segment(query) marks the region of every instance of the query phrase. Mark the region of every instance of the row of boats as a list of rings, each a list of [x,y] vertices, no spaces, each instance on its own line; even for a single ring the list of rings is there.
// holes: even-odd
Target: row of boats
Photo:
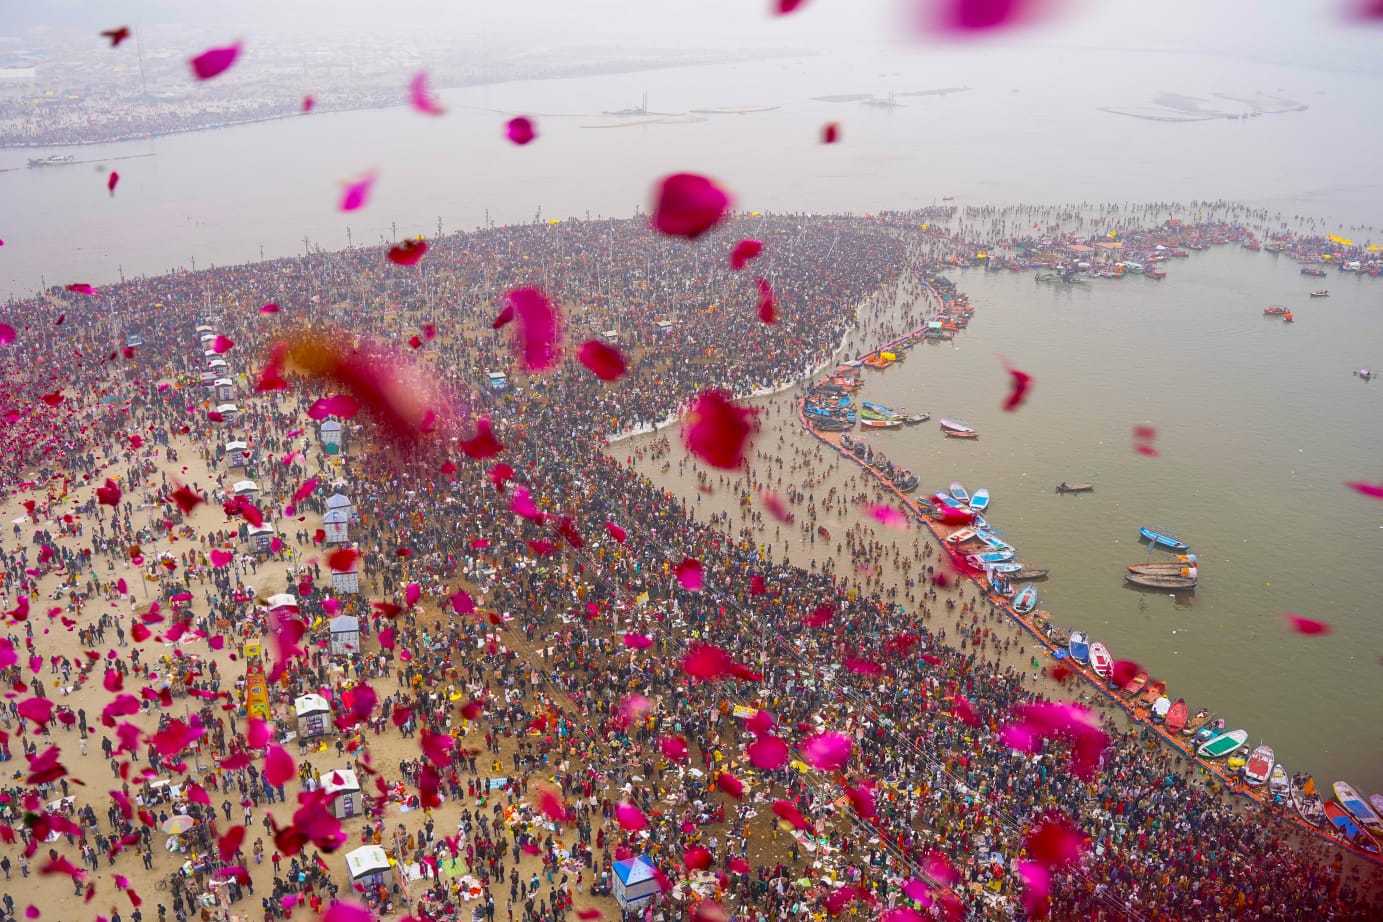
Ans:
[[[1275,803],[1290,803],[1306,823],[1319,828],[1332,826],[1352,845],[1375,856],[1381,853],[1377,836],[1383,836],[1383,795],[1374,794],[1368,801],[1343,780],[1332,785],[1337,803],[1323,800],[1312,776],[1304,771],[1291,776],[1268,745],[1259,745],[1245,758],[1233,758],[1248,742],[1248,732],[1242,729],[1228,729],[1226,721],[1203,708],[1191,715],[1185,699],[1170,700],[1165,682],[1150,679],[1146,669],[1128,677],[1117,675],[1114,660],[1104,643],[1089,640],[1085,632],[1072,631],[1066,649],[1072,661],[1088,667],[1109,685],[1111,692],[1137,712],[1141,710],[1170,737],[1187,736],[1190,740],[1181,744],[1205,760],[1225,759],[1248,787],[1266,786]]]
[[[1003,597],[1012,599],[1013,606],[1021,613],[1033,612],[1038,602],[1037,590],[1029,585],[1020,589],[1014,583],[1038,581],[1047,578],[1048,570],[1031,567],[1017,559],[1017,550],[983,517],[991,502],[990,492],[985,488],[976,489],[972,495],[961,482],[953,482],[947,491],[936,491],[925,502],[934,517],[939,507],[969,516],[969,523],[944,539],[950,551],[966,560],[971,567],[984,572],[991,589]]]
[[[1140,538],[1147,542],[1150,550],[1159,549],[1172,552],[1177,555],[1174,561],[1166,562],[1152,561],[1127,566],[1125,580],[1135,586],[1160,590],[1194,590],[1198,581],[1198,567],[1196,555],[1189,553],[1191,546],[1166,532],[1143,525],[1139,530]]]

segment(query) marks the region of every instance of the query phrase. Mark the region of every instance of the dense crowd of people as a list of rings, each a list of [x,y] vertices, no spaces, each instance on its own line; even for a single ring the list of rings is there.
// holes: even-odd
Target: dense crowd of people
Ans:
[[[1081,863],[1055,873],[1050,910],[1057,919],[1371,919],[1382,910],[1372,873],[1200,780],[1185,759],[1105,713],[1109,745],[1093,778],[1073,771],[1066,746],[1048,743],[1034,756],[1011,749],[999,735],[1014,707],[1040,700],[1023,670],[999,660],[1005,621],[970,583],[944,580],[931,547],[909,562],[907,586],[864,592],[827,558],[793,567],[756,528],[697,524],[680,498],[607,453],[609,436],[661,424],[711,387],[744,394],[792,385],[838,357],[841,344],[923,320],[932,307],[920,279],[972,244],[921,227],[921,213],[855,217],[744,217],[693,245],[655,235],[640,221],[563,222],[440,237],[419,267],[393,266],[374,248],[133,281],[89,294],[60,292],[5,308],[16,339],[4,349],[6,432],[0,479],[30,508],[2,564],[6,607],[52,602],[80,633],[81,648],[64,657],[11,616],[11,649],[44,657],[61,696],[95,709],[109,669],[146,688],[129,715],[150,737],[197,713],[205,731],[188,770],[202,791],[239,791],[244,815],[187,797],[179,806],[207,830],[174,888],[176,919],[223,905],[202,897],[220,865],[241,866],[263,888],[265,920],[347,888],[328,855],[361,842],[386,845],[421,878],[411,889],[389,877],[357,891],[379,911],[480,916],[555,922],[612,890],[615,862],[640,853],[660,867],[660,896],[630,919],[712,918],[718,904],[745,921],[797,920],[910,906],[952,918],[1022,918],[1024,836],[1041,816],[1059,812],[1084,836]],[[324,384],[256,389],[271,344],[308,330],[344,351],[367,338],[398,343],[393,359],[442,417],[413,449],[385,443],[366,416],[347,421],[344,448],[328,452],[308,415]],[[225,657],[264,637],[280,744],[299,696],[323,692],[333,704],[334,748],[303,740],[292,785],[301,813],[332,771],[351,768],[361,777],[362,829],[283,857],[291,802],[268,777],[243,715],[248,693],[241,666]],[[604,335],[628,357],[629,374],[606,385],[573,359],[538,377],[517,370],[506,330],[493,328],[508,290],[536,283],[563,307],[567,346]],[[748,744],[779,733],[791,746],[823,731],[848,735],[853,754],[838,771],[820,771],[798,759],[766,769],[745,754]],[[361,596],[335,585],[318,516],[338,488],[355,508],[349,539],[360,555]],[[153,867],[150,825],[118,810],[67,834],[71,842],[102,834],[113,864],[133,850]],[[238,412],[226,420],[200,379],[207,359],[193,331],[202,322],[224,337]],[[75,716],[56,731],[63,741],[99,733],[112,773],[146,804],[156,795],[120,769],[130,742]],[[246,476],[275,539],[253,545],[232,485]],[[272,883],[259,845],[213,854],[233,820],[272,844]],[[359,618],[361,649],[332,651],[329,622],[343,613]],[[504,448],[494,457],[469,457],[454,439],[472,439],[483,416]],[[727,265],[735,234],[761,240],[765,254],[744,273]],[[874,572],[893,549],[851,536],[848,555]],[[712,648],[736,666],[704,681],[687,659]],[[771,327],[759,321],[757,275],[770,282],[781,318]],[[189,754],[146,749],[153,773],[176,776]],[[700,562],[706,585],[691,590],[673,572],[688,557]],[[171,622],[185,624],[189,649],[162,653]],[[90,494],[110,476],[124,493],[113,507]],[[185,485],[208,506],[185,514],[174,495]],[[34,759],[45,742],[28,721],[22,747]],[[226,444],[248,442],[245,471],[233,468]],[[804,512],[824,500],[805,489],[788,496]],[[509,373],[509,390],[488,388],[490,370]],[[192,459],[212,473],[202,482],[186,472]],[[517,489],[529,490],[536,512],[516,505]],[[157,600],[168,621],[140,619]],[[272,608],[264,600],[286,591],[295,601]]]

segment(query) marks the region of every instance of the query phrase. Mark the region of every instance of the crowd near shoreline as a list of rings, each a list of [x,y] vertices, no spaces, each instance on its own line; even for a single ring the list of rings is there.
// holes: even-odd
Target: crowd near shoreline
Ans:
[[[780,527],[809,549],[816,509],[855,507],[877,492],[821,492],[828,459],[811,443],[764,443],[796,422],[773,400],[748,472],[706,472],[656,433],[627,443],[683,476],[649,476],[610,436],[659,425],[712,387],[743,395],[779,388],[930,313],[921,280],[998,241],[946,229],[953,209],[868,216],[742,215],[693,244],[657,236],[639,219],[528,225],[437,237],[419,266],[393,265],[378,247],[178,274],[9,302],[0,315],[16,334],[0,351],[4,374],[4,599],[10,648],[5,749],[19,773],[2,805],[17,836],[0,853],[32,874],[4,906],[17,917],[32,900],[47,918],[299,917],[350,893],[380,914],[546,922],[618,914],[616,861],[643,854],[660,870],[657,895],[628,918],[800,920],[907,909],[953,918],[1024,918],[1026,837],[1040,817],[1061,814],[1081,833],[1081,860],[1053,872],[1051,915],[1087,919],[1372,919],[1382,911],[1376,871],[1188,773],[1185,758],[1097,710],[1110,743],[1095,774],[1083,778],[1064,743],[1021,754],[1000,739],[1015,708],[1069,692],[1027,678],[1026,649],[972,584],[934,582],[939,555],[930,540],[899,549],[862,525],[843,538],[845,551],[791,564],[764,529]],[[339,450],[321,443],[317,402],[345,385],[289,377],[287,389],[262,389],[266,356],[283,339],[310,340],[342,354],[365,343],[379,373],[408,383],[436,414],[415,444],[385,438],[367,412],[345,421]],[[628,375],[607,385],[570,357],[544,376],[521,373],[496,320],[509,290],[536,283],[563,307],[567,348],[604,335],[629,359]],[[1169,211],[1240,242],[1231,205],[1195,222],[1183,205],[1106,212],[1124,241],[1155,240]],[[1090,239],[1062,208],[1013,211],[1047,240]],[[805,764],[803,740],[825,733],[848,737],[851,756],[834,771]],[[272,738],[247,721],[257,685],[244,666],[262,642]],[[388,868],[354,879],[341,854],[375,842],[414,879]],[[296,704],[311,693],[327,698],[331,729],[307,742]],[[347,542],[329,547],[323,516],[337,494],[348,499]],[[748,272],[731,271],[727,254],[739,236],[761,240],[765,251]],[[774,491],[796,520],[772,525],[749,478]],[[703,496],[747,516],[743,529],[695,514]],[[1302,233],[1283,245],[1341,253],[1369,249]],[[793,758],[770,769],[748,747],[782,738]],[[359,649],[333,650],[332,622],[358,621]],[[357,551],[359,595],[334,567],[342,546]],[[758,275],[771,281],[780,319],[760,322]],[[337,821],[343,772],[359,780],[350,816]],[[687,664],[710,648],[736,667],[707,673]],[[675,575],[687,558],[700,562],[701,589]],[[188,814],[176,853],[161,828]],[[501,450],[478,438],[477,419],[488,419]],[[249,527],[247,503],[274,532]],[[696,495],[668,488],[696,476]]]

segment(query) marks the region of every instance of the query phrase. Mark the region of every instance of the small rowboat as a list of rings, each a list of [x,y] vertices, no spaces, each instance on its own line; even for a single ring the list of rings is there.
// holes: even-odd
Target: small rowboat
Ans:
[[[1184,734],[1191,735],[1197,733],[1212,719],[1213,715],[1208,709],[1201,708],[1186,723],[1182,731]]]
[[[976,536],[974,530],[968,528],[965,528],[953,533],[945,538],[945,542],[958,545],[973,540]]]
[[[1014,609],[1019,613],[1027,613],[1031,611],[1035,608],[1037,601],[1037,592],[1035,588],[1028,586],[1021,590],[1014,600]]]
[[[1333,824],[1342,836],[1353,846],[1371,854],[1379,854],[1379,845],[1368,832],[1357,824],[1343,808],[1333,802],[1322,804],[1323,815]]]
[[[1056,487],[1057,494],[1090,492],[1094,490],[1095,484],[1087,482],[1071,483],[1063,482]]]
[[[986,510],[990,503],[990,494],[987,488],[978,488],[972,496],[969,504],[972,511],[978,513],[982,513]]]
[[[1091,648],[1085,634],[1079,631],[1074,631],[1070,636],[1068,647],[1072,659],[1078,663],[1084,665],[1090,661]]]
[[[1290,793],[1291,786],[1288,774],[1284,766],[1280,763],[1275,763],[1269,776],[1269,790],[1274,799],[1279,801],[1288,797]]]
[[[1090,665],[1098,676],[1107,679],[1113,675],[1113,662],[1112,657],[1103,643],[1095,642],[1089,646]]]
[[[978,438],[978,433],[972,430],[966,431],[950,430],[943,430],[943,434],[949,438],[974,440]]]
[[[960,505],[968,505],[971,499],[970,495],[962,483],[958,482],[951,482],[949,489],[950,494]]]
[[[1195,733],[1192,740],[1192,744],[1198,747],[1202,744],[1219,735],[1224,731],[1227,722],[1222,718],[1215,718]]]
[[[1197,584],[1197,579],[1193,576],[1181,576],[1166,574],[1155,574],[1125,573],[1125,580],[1135,586],[1160,590],[1180,591],[1194,590]]]
[[[1285,314],[1289,311],[1285,306],[1276,305],[1272,305],[1264,309],[1264,315],[1280,316]]]
[[[862,428],[889,430],[901,428],[902,424],[899,420],[860,419],[859,423]]]
[[[1246,743],[1248,736],[1247,730],[1238,729],[1217,735],[1201,745],[1198,750],[1198,756],[1208,759],[1221,758],[1229,755],[1241,748]]]
[[[1178,555],[1178,560],[1174,562],[1155,562],[1131,565],[1127,567],[1128,572],[1146,575],[1163,574],[1183,576],[1196,576],[1197,564],[1196,554]]]
[[[1144,669],[1136,675],[1120,689],[1120,693],[1127,697],[1131,698],[1137,695],[1145,685],[1148,679],[1148,673]]]
[[[1186,724],[1189,709],[1184,700],[1180,698],[1171,704],[1165,719],[1164,728],[1170,734],[1180,733]]]
[[[1369,831],[1383,833],[1383,820],[1351,786],[1342,781],[1338,781],[1333,785],[1336,798],[1340,803],[1354,818],[1361,825]]]
[[[1140,528],[1140,535],[1143,540],[1164,549],[1179,553],[1188,552],[1191,547],[1178,539],[1164,532],[1160,532],[1145,526]]]
[[[1009,579],[1016,582],[1045,580],[1048,576],[1050,570],[1037,568],[1024,568],[1009,574]]]
[[[1315,298],[1321,298],[1330,296],[1328,290],[1322,289],[1314,290],[1310,293],[1310,297]]]
[[[940,426],[943,430],[959,432],[974,432],[975,430],[963,422],[955,419],[944,418],[940,420]]]
[[[1309,773],[1301,772],[1293,776],[1290,797],[1295,808],[1304,821],[1313,826],[1321,826],[1327,818],[1313,778]]]
[[[1243,776],[1246,783],[1253,786],[1265,784],[1271,774],[1274,763],[1274,753],[1270,746],[1260,745],[1252,753],[1243,769]]]

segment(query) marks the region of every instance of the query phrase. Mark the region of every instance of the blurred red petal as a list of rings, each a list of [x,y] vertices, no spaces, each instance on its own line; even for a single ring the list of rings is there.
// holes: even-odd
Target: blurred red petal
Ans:
[[[1025,400],[1033,382],[1032,376],[1013,367],[1004,359],[1004,365],[1010,376],[1010,392],[1002,407],[1005,412],[1014,412]]]
[[[434,116],[440,116],[446,111],[429,91],[427,83],[428,79],[426,71],[421,71],[414,75],[409,84],[409,97],[410,105],[417,111]]]
[[[242,43],[237,42],[229,46],[212,48],[193,58],[189,62],[195,76],[198,80],[205,80],[213,78],[224,72],[234,64],[241,53]]]
[[[776,10],[778,15],[786,15],[795,11],[804,4],[807,0],[776,0]]]
[[[514,144],[520,146],[526,145],[536,139],[537,135],[533,122],[528,118],[519,116],[507,121],[505,128],[505,134],[508,140]]]
[[[613,522],[607,521],[605,527],[609,535],[618,543],[623,544],[627,539],[627,532],[621,527]]]
[[[664,234],[695,239],[716,225],[725,215],[730,206],[730,197],[711,180],[697,174],[679,173],[664,178],[658,188],[652,219],[654,228]]]
[[[1292,630],[1297,633],[1310,636],[1328,634],[1333,629],[1327,623],[1293,614],[1285,611],[1282,615],[1288,622]]]
[[[1127,684],[1143,669],[1137,662],[1126,660],[1118,660],[1113,663],[1111,684],[1119,688]]]
[[[627,369],[626,360],[619,350],[597,340],[588,340],[579,347],[577,356],[580,363],[602,380],[607,381],[616,380],[625,374]]]
[[[729,673],[732,663],[730,656],[720,648],[706,643],[692,643],[682,662],[683,671],[696,678],[706,680],[714,680]]]
[[[758,257],[763,249],[763,244],[759,241],[751,239],[742,239],[735,246],[730,255],[730,262],[732,269],[737,271],[743,269],[748,262]]]
[[[1383,484],[1376,485],[1360,482],[1350,482],[1346,485],[1360,493],[1371,498],[1378,499],[1383,499]]]
[[[1052,814],[1045,817],[1034,827],[1029,830],[1024,841],[1024,846],[1032,858],[1047,868],[1056,869],[1078,862],[1083,848],[1083,835],[1064,817],[1059,814]]]
[[[766,324],[775,324],[778,318],[776,299],[772,289],[767,280],[761,277],[757,277],[756,282],[760,290],[760,301],[758,311],[760,321]]]
[[[507,297],[507,309],[512,309],[517,329],[517,340],[522,366],[529,371],[543,371],[555,364],[562,354],[562,328],[561,317],[556,307],[541,290],[534,286],[510,291]]]
[[[702,589],[703,583],[703,570],[701,562],[693,558],[686,558],[674,567],[674,572],[682,587],[691,591],[698,591]]]
[[[747,746],[746,753],[751,765],[764,770],[777,770],[788,763],[790,752],[786,743],[780,739],[772,736],[764,736]]]
[[[808,737],[802,741],[799,748],[803,761],[809,765],[824,771],[832,772],[841,769],[849,759],[853,749],[853,743],[848,735],[835,732],[828,732]]]
[[[420,239],[412,239],[391,247],[388,252],[388,259],[392,262],[399,265],[410,266],[417,264],[428,251],[429,247],[427,243]]]
[[[100,35],[110,40],[111,47],[116,47],[131,35],[130,28],[122,26],[117,28],[101,31]]]
[[[115,189],[120,179],[120,174],[116,171],[112,170],[108,176],[107,183],[108,191],[111,197],[113,197]]]
[[[1051,884],[1050,873],[1036,862],[1024,861],[1019,863],[1018,870],[1020,878],[1025,886],[1020,898],[1029,920],[1039,920],[1047,918],[1050,911],[1050,902]]]
[[[740,466],[751,434],[756,427],[755,414],[753,410],[734,405],[728,394],[713,389],[703,393],[696,398],[682,421],[682,436],[688,450],[712,466],[723,469],[734,469]]]
[[[373,185],[378,177],[373,173],[367,173],[361,177],[345,184],[339,206],[340,211],[354,211],[360,209],[366,204]]]
[[[832,122],[827,124],[822,128],[821,139],[822,143],[827,144],[833,144],[838,142],[840,137],[840,129],[838,123]]]
[[[907,516],[903,512],[892,506],[880,505],[875,505],[868,508],[868,514],[883,525],[892,529],[905,530],[908,526]]]

